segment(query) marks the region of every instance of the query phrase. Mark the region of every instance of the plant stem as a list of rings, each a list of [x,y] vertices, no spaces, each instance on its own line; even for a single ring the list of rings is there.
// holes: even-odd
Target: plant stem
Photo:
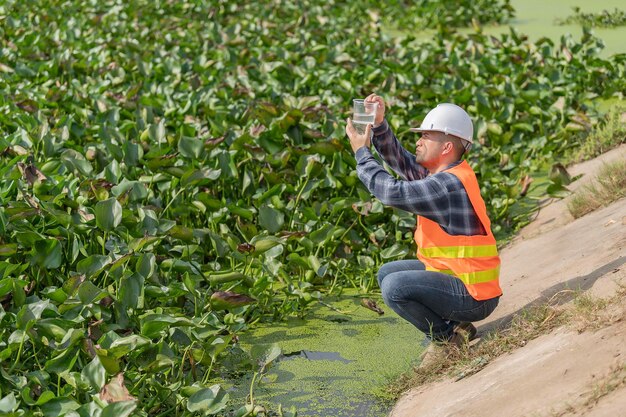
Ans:
[[[309,180],[309,177],[307,177],[296,198],[293,209],[290,221],[290,226],[288,227],[292,230],[293,228],[294,218],[296,211],[297,208],[299,204],[299,201],[304,190],[308,184]]]
[[[162,212],[163,216],[166,213],[170,206],[176,199],[180,193],[184,191],[184,188],[181,188],[176,192],[172,198],[168,203]]]
[[[215,362],[215,357],[214,359],[212,356],[210,365],[209,367],[204,378],[203,379],[202,384],[206,384],[208,381],[210,377],[211,371],[212,373],[212,368]]]
[[[251,405],[254,406],[254,401],[253,394],[254,386],[256,382],[257,376],[262,372],[263,368],[258,372],[254,373],[251,383],[250,388],[249,396]]]
[[[25,343],[26,332],[24,330],[20,343],[16,359],[13,364],[9,370],[10,375],[17,365],[19,363],[24,343]]]

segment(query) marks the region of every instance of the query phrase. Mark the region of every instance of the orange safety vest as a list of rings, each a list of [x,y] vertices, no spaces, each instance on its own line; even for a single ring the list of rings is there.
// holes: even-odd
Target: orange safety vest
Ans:
[[[439,224],[422,216],[417,216],[417,225],[414,236],[418,248],[417,256],[425,265],[427,270],[440,272],[453,275],[462,281],[473,298],[477,300],[485,300],[502,295],[502,291],[499,285],[499,277],[500,261],[496,245],[496,241],[491,231],[490,224],[484,201],[481,196],[477,180],[474,172],[466,161],[445,171],[456,176],[462,183],[474,209],[487,234],[467,236],[463,235],[450,235],[443,230]]]

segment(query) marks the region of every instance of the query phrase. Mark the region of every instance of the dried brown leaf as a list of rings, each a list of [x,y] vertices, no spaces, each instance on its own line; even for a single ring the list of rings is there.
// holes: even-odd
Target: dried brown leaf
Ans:
[[[363,298],[362,300],[361,298],[361,304],[362,306],[375,312],[380,315],[384,315],[384,311],[379,307],[375,301],[367,298]]]
[[[125,401],[133,401],[137,399],[130,395],[129,391],[125,386],[123,373],[119,373],[106,384],[102,388],[99,394],[101,400],[105,401],[109,403]]]

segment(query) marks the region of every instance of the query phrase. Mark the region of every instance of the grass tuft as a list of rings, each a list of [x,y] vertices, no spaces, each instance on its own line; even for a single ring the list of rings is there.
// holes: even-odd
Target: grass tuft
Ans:
[[[611,367],[610,371],[582,393],[580,393],[574,402],[562,405],[560,410],[554,410],[548,415],[551,417],[562,417],[580,415],[581,410],[590,410],[604,397],[610,394],[616,390],[626,385],[626,363],[617,363]]]
[[[574,194],[568,204],[568,210],[574,218],[578,218],[599,208],[606,206],[615,201],[626,196],[626,160],[611,163],[603,166],[595,180],[595,181],[582,187]]]
[[[602,124],[595,127],[591,133],[583,138],[580,145],[576,150],[568,159],[570,163],[576,163],[585,161],[596,157],[623,143],[626,143],[626,108],[619,105],[615,105],[609,109]]]

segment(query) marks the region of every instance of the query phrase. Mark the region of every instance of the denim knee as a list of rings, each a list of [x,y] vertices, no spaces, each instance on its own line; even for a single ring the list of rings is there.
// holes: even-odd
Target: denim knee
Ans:
[[[386,276],[387,276],[392,273],[397,272],[398,270],[397,265],[392,262],[388,263],[386,263],[381,266],[378,271],[377,278],[379,286],[382,289],[383,282]]]
[[[387,271],[386,264],[383,264],[379,269],[377,275],[377,279],[379,287],[382,290],[383,281],[384,279],[391,271]]]
[[[396,291],[398,284],[398,280],[394,278],[394,274],[384,274],[380,279],[379,283],[382,297],[386,305],[390,306],[391,304],[395,304],[394,298],[396,298]]]

